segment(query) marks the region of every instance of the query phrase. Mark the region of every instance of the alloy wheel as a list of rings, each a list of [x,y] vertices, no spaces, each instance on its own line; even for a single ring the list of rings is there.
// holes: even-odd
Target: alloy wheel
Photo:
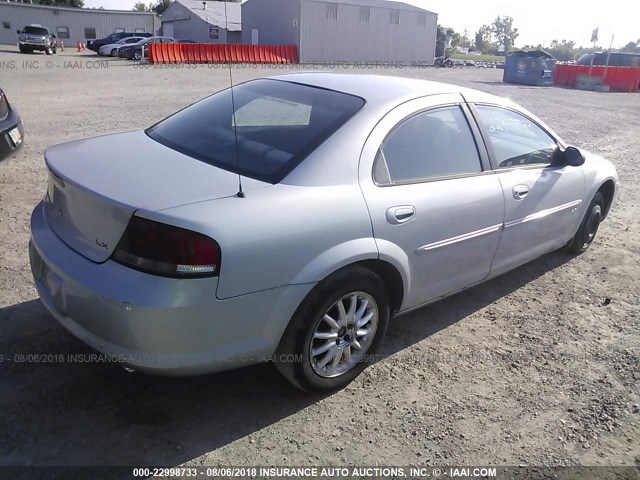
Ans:
[[[349,371],[361,361],[368,350],[375,336],[378,323],[378,307],[373,297],[366,293],[359,291],[345,295],[335,302],[323,315],[318,322],[312,336],[309,352],[311,365],[316,374],[326,378],[337,377]]]

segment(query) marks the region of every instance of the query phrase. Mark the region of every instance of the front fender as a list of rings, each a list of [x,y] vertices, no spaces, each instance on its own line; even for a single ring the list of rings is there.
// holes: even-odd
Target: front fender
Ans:
[[[585,156],[585,162],[582,167],[584,172],[585,180],[585,208],[587,208],[590,202],[602,185],[609,181],[613,182],[615,188],[613,198],[609,210],[615,201],[619,191],[620,183],[615,166],[609,161],[595,154],[588,152],[583,152]]]

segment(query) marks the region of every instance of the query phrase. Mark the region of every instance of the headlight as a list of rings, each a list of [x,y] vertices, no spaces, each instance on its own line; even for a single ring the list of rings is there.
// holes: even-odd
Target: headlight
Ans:
[[[47,37],[43,36],[42,35],[41,40],[43,40],[43,41],[47,39]]]
[[[23,42],[26,41],[26,36],[24,35],[20,35],[19,40],[19,41]]]

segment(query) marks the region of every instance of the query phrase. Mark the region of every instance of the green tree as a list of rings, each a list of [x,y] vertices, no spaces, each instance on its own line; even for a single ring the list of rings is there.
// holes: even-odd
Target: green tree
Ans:
[[[460,45],[464,47],[470,47],[474,44],[473,43],[471,39],[469,29],[465,29],[463,32],[462,37],[461,35]]]
[[[437,27],[436,48],[436,56],[447,56],[447,52],[449,52],[454,49],[461,44],[462,37],[451,28],[438,25]]]
[[[81,8],[84,7],[84,0],[34,0],[33,4],[47,5],[65,7]]]
[[[492,35],[498,46],[504,46],[505,53],[509,51],[513,46],[517,37],[519,36],[518,29],[513,27],[514,21],[512,17],[508,16],[501,17],[499,15],[493,22],[490,27]]]
[[[132,10],[134,11],[138,11],[143,12],[151,11],[151,8],[146,5],[145,3],[141,2],[136,2]]]
[[[172,3],[172,0],[157,0],[157,2],[150,7],[152,12],[153,10],[157,15],[162,15]]]
[[[491,46],[490,42],[491,38],[491,29],[488,25],[484,25],[475,33],[475,40],[474,44],[476,50],[483,53],[489,50]]]
[[[568,41],[563,39],[562,41],[553,40],[550,44],[545,50],[558,60],[563,61],[572,61],[576,59],[577,53],[575,49],[576,44],[572,41]]]
[[[621,51],[626,52],[636,53],[640,52],[640,40],[639,38],[637,42],[630,42],[623,47]]]

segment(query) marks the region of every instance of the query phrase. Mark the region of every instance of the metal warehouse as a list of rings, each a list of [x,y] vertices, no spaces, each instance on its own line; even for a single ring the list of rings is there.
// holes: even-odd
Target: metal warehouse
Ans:
[[[336,62],[403,62],[408,64],[415,62],[430,64],[434,62],[437,22],[437,14],[423,9],[399,2],[380,0],[247,0],[242,6],[242,39],[244,44],[292,44],[297,46],[301,63]]]
[[[89,40],[103,38],[112,33],[121,31],[147,33],[155,34],[159,30],[160,21],[155,13],[142,12],[60,7],[1,2],[0,7],[0,44],[17,44],[18,38],[16,31],[28,25],[38,24],[48,29],[57,36],[58,45],[63,42],[65,46],[75,46],[78,42],[85,43]]]
[[[210,2],[195,0],[177,0],[161,15],[162,29],[163,35],[180,39],[186,39],[201,43],[241,43],[241,7],[239,3],[218,1]]]

